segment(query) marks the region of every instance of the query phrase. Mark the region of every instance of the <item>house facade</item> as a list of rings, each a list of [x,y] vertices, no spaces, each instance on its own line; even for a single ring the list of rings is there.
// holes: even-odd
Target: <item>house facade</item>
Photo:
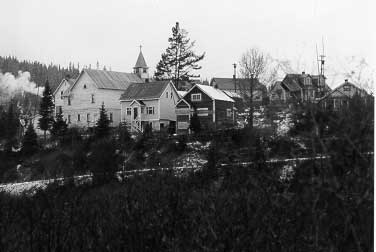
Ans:
[[[358,87],[354,84],[350,82],[346,79],[344,83],[340,85],[332,91],[323,97],[319,100],[319,105],[323,107],[324,109],[333,110],[338,110],[343,107],[349,105],[349,101],[354,95],[358,95],[363,98],[367,96],[368,95],[366,91],[365,90]]]
[[[65,77],[58,86],[53,93],[55,108],[55,115],[60,111],[62,112],[64,105],[64,101],[65,97],[69,96],[69,91],[70,87],[74,84],[75,81],[76,80],[68,77]]]
[[[99,109],[103,103],[110,119],[110,126],[114,127],[118,126],[121,120],[121,111],[119,103],[119,98],[130,85],[136,83],[143,83],[149,80],[148,69],[141,51],[140,52],[133,73],[127,73],[103,70],[83,69],[76,80],[70,84],[69,88],[65,89],[68,85],[67,81],[61,83],[54,93],[55,104],[57,109],[61,109],[64,117],[69,127],[75,126],[89,128],[94,127],[99,117]]]
[[[273,102],[281,102],[285,103],[296,102],[316,102],[320,98],[330,91],[330,88],[326,85],[325,81],[325,77],[321,75],[310,75],[303,72],[300,74],[287,74],[282,81],[272,88],[270,96],[273,96]]]
[[[123,93],[120,98],[121,121],[126,123],[130,128],[132,132],[142,132],[147,124],[151,125],[152,129],[156,131],[163,131],[169,129],[175,129],[176,120],[175,107],[180,98],[178,93],[172,81],[157,81],[155,82],[151,82],[132,84]]]
[[[188,91],[176,105],[177,131],[178,134],[185,134],[189,132],[190,118],[196,113],[199,118],[202,130],[212,130],[230,127],[234,127],[235,117],[235,111],[234,100],[232,99],[221,90],[207,85],[196,84]]]

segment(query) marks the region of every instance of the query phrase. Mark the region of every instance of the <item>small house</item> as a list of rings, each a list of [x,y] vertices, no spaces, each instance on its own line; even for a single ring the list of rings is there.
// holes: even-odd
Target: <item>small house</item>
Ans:
[[[176,107],[177,133],[180,134],[188,133],[191,118],[195,113],[199,118],[202,130],[212,130],[230,127],[234,127],[235,117],[235,111],[234,100],[227,95],[221,90],[211,86],[196,84],[187,92],[177,104]]]
[[[148,123],[154,131],[159,131],[167,130],[169,128],[175,130],[176,116],[175,111],[175,107],[179,100],[179,95],[175,87],[171,81],[158,81],[152,82],[131,84],[120,97],[121,121],[130,126],[131,132],[142,132]]]

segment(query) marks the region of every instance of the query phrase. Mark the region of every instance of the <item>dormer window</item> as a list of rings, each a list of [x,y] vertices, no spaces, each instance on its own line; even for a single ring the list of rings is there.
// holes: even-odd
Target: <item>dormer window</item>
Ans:
[[[192,102],[197,101],[201,101],[201,93],[196,93],[198,94],[191,94],[191,100]]]
[[[144,68],[143,71],[143,73],[147,73],[147,69]]]

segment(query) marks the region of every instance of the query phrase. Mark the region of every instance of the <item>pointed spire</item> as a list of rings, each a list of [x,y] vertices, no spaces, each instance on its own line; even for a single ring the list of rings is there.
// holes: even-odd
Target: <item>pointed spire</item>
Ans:
[[[148,68],[146,64],[146,62],[142,53],[142,47],[140,44],[140,50],[138,58],[136,64],[134,68]]]

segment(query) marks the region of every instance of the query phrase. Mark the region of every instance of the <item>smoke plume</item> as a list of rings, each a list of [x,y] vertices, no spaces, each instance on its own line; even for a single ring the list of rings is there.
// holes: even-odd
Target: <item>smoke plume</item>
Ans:
[[[38,88],[36,84],[36,83],[30,81],[30,74],[29,72],[25,72],[19,71],[17,76],[15,76],[11,73],[6,72],[8,73],[2,74],[4,73],[0,72],[0,99],[3,98],[11,98],[15,95],[19,93],[23,94],[24,92],[41,95],[44,89],[40,87],[38,92]]]

